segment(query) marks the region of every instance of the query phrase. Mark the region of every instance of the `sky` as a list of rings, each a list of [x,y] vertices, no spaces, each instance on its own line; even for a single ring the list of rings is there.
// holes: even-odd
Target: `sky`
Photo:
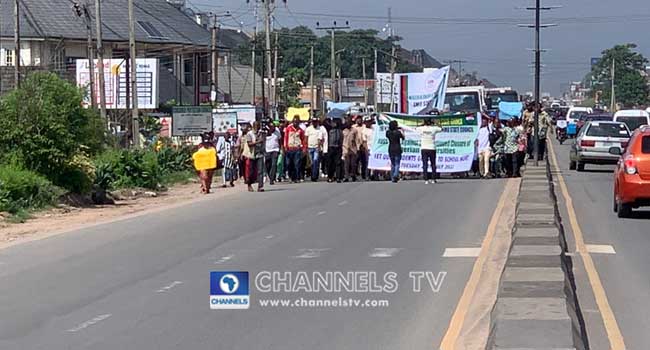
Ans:
[[[463,70],[469,72],[475,71],[500,86],[510,86],[522,93],[534,90],[533,64],[534,30],[516,26],[534,23],[534,11],[527,11],[525,7],[534,6],[534,0],[332,0],[325,1],[307,0],[287,0],[286,5],[278,0],[274,13],[275,27],[293,27],[300,24],[315,27],[317,22],[329,26],[335,19],[340,25],[347,20],[353,29],[371,28],[381,30],[388,22],[388,9],[391,8],[394,32],[404,38],[400,45],[409,49],[422,48],[438,60],[464,60]],[[621,43],[636,43],[640,53],[650,58],[650,0],[542,0],[542,6],[559,7],[542,13],[542,23],[559,24],[541,31],[542,61],[542,91],[558,96],[567,89],[570,82],[581,80],[590,69],[590,57],[599,57],[603,50]],[[223,26],[239,26],[249,33],[254,25],[254,0],[249,3],[244,0],[187,0],[189,5],[201,10],[223,13],[229,10],[233,17],[223,19]]]

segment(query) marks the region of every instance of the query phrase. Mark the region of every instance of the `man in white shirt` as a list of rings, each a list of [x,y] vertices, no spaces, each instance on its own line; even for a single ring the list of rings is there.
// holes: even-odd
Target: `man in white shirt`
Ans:
[[[364,158],[359,160],[361,167],[361,175],[363,180],[369,179],[370,175],[368,170],[368,166],[370,153],[370,149],[372,145],[374,135],[374,131],[372,126],[373,120],[371,116],[367,116],[363,118],[364,125],[361,131],[362,135],[363,154]]]
[[[274,185],[276,179],[278,158],[281,148],[281,133],[275,126],[271,121],[268,126],[268,133],[266,137],[265,165],[266,174],[268,178],[270,185]]]
[[[317,118],[313,118],[311,124],[305,131],[305,136],[307,140],[307,145],[309,156],[312,162],[311,173],[311,178],[312,182],[318,181],[319,175],[320,158],[320,154],[323,149],[324,143],[325,142],[324,133],[321,129],[320,124],[320,120]]]
[[[421,143],[421,155],[423,166],[423,175],[426,184],[437,182],[436,150],[435,142],[436,135],[442,131],[442,128],[437,125],[432,125],[431,119],[427,118],[424,122],[424,126],[417,128],[418,132],[420,133]],[[431,163],[433,174],[429,173],[429,163]]]
[[[479,157],[479,170],[482,178],[488,177],[490,172],[490,160],[492,153],[490,145],[490,130],[487,119],[482,119],[482,123],[480,128],[478,134],[477,140],[476,140]]]

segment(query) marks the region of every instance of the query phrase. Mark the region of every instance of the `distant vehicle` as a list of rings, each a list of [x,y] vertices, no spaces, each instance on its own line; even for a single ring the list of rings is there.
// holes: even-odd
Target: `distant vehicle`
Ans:
[[[650,125],[650,114],[643,110],[622,110],[614,113],[614,121],[618,121],[622,122],[626,124],[630,130],[634,130],[643,125]]]
[[[633,208],[637,208],[641,206],[650,206],[650,126],[642,126],[633,133],[628,146],[626,149],[611,149],[610,152],[614,155],[621,155],[615,172],[614,191],[614,210],[620,218],[626,217],[630,215]]]
[[[459,112],[488,113],[485,105],[484,92],[484,86],[468,86],[466,87],[456,87],[448,88],[445,97],[445,109],[452,113]]]
[[[598,113],[593,113],[579,116],[581,117],[576,121],[577,127],[578,133],[581,129],[587,122],[592,121],[613,121],[613,115],[609,114],[610,113],[596,112]]]
[[[616,164],[619,157],[610,153],[612,147],[623,149],[627,146],[630,136],[630,132],[626,124],[621,122],[607,121],[594,121],[586,124],[578,135],[575,142],[570,151],[570,162],[569,166],[570,170],[584,171],[586,164]]]
[[[485,91],[486,97],[486,101],[491,105],[487,106],[489,110],[497,110],[500,102],[519,102],[519,96],[517,92],[511,88],[498,88],[494,89],[486,89]]]
[[[569,123],[576,123],[579,118],[584,115],[590,114],[593,112],[591,108],[585,107],[571,107],[567,112],[566,117],[568,118],[566,118]]]

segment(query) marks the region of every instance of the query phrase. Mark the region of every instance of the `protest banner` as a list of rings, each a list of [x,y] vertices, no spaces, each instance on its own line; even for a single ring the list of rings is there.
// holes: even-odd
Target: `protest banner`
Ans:
[[[378,117],[371,149],[369,163],[369,169],[390,171],[390,158],[388,152],[388,141],[386,133],[390,121],[395,120],[405,133],[405,139],[402,143],[403,153],[399,171],[406,172],[422,172],[422,163],[420,145],[420,135],[416,127],[423,125],[424,118],[431,118],[439,122],[444,131],[436,135],[436,160],[438,173],[453,173],[470,171],[475,153],[475,141],[478,135],[478,117],[474,114],[465,114],[461,113],[436,116],[419,116],[389,113]]]

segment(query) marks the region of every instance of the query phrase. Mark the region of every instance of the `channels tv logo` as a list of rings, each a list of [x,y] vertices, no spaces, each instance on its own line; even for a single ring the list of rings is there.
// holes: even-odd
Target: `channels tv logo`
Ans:
[[[236,271],[229,272],[217,271],[210,272],[210,309],[248,309],[250,305],[249,284],[249,277],[248,272]]]

